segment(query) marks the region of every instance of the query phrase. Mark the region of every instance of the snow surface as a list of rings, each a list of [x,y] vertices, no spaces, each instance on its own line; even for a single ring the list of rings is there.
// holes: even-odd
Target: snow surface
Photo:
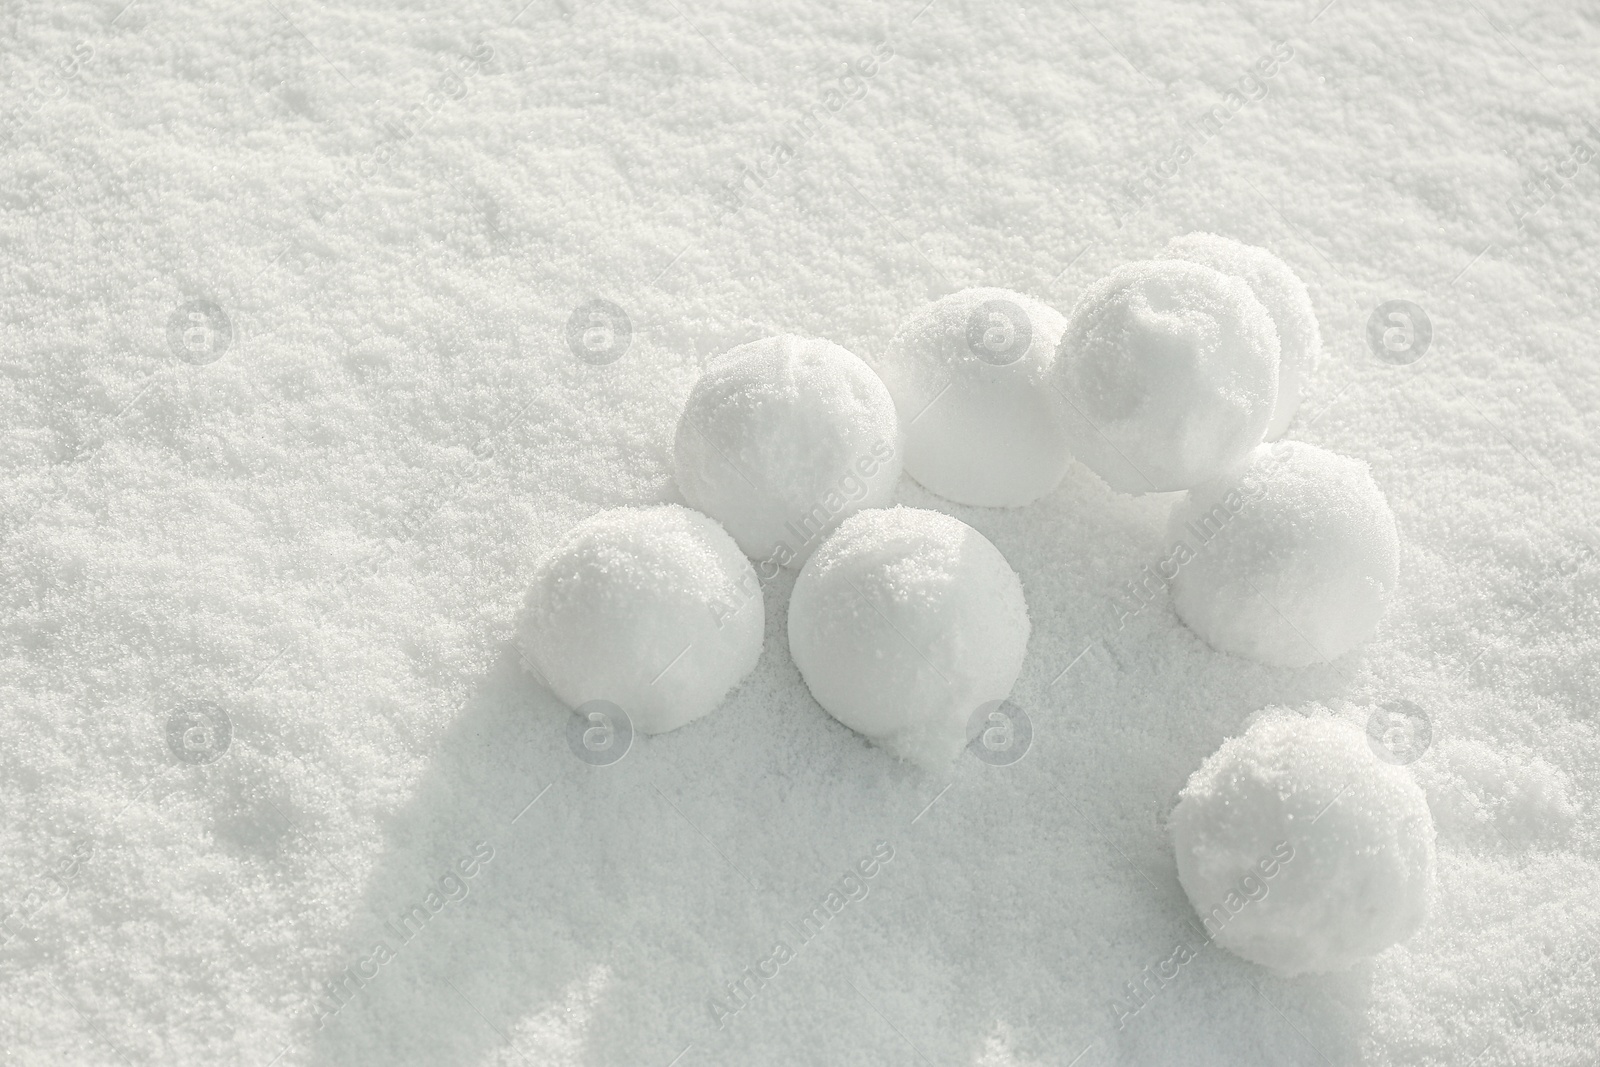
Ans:
[[[3,507],[0,777],[0,1048],[16,1064],[924,1064],[1593,1064],[1600,983],[1597,685],[1600,265],[1596,14],[1576,4],[1325,1],[826,4],[615,0],[379,5],[76,2],[6,9],[0,194]],[[916,306],[970,285],[1011,287],[1066,311],[1093,280],[1196,229],[1270,248],[1309,284],[1325,354],[1289,436],[1367,461],[1397,514],[1403,577],[1380,638],[1339,663],[1287,674],[1212,652],[1174,617],[1159,581],[1134,589],[1166,556],[1166,497],[1122,498],[1076,464],[1052,495],[1015,512],[952,507],[902,478],[900,501],[949,511],[989,537],[1021,575],[1035,626],[1015,699],[1033,719],[1032,749],[1008,767],[966,758],[938,775],[895,762],[812,703],[784,647],[789,576],[766,585],[767,642],[755,671],[720,710],[597,768],[565,746],[566,711],[517,666],[512,622],[540,555],[601,507],[673,501],[672,427],[704,360],[736,343],[786,331],[826,337],[870,359]],[[1438,900],[1419,934],[1350,974],[1285,981],[1222,952],[1204,952],[1119,1032],[1108,1005],[1195,929],[1164,826],[1187,776],[1259,707],[1344,700],[1369,706],[1411,701],[1431,718],[1432,745],[1408,768],[1426,792],[1438,831]],[[568,343],[568,317],[597,295],[626,310],[628,348],[611,362],[582,360]],[[227,710],[230,746],[207,763],[168,750],[167,719],[196,700]],[[707,1005],[783,939],[791,956],[719,1030]],[[374,976],[316,1030],[318,991],[352,967]],[[427,924],[404,943],[384,927],[419,905]],[[795,931],[817,905],[828,918],[806,942]]]

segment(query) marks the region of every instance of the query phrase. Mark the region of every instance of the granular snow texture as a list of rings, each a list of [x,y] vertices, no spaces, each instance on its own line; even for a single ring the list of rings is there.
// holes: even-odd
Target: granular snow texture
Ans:
[[[0,1047],[15,1064],[672,1064],[1274,1064],[1592,1065],[1600,985],[1597,499],[1600,495],[1600,211],[1595,14],[1572,5],[1250,1],[1240,4],[585,0],[427,5],[80,1],[8,7],[0,122],[1,291],[0,812]],[[1288,436],[1366,461],[1397,514],[1403,577],[1380,638],[1338,663],[1288,674],[1212,652],[1177,620],[1158,581],[1132,592],[1168,555],[1165,496],[1119,497],[1078,464],[1042,501],[1014,512],[953,507],[902,477],[899,501],[949,511],[991,539],[1021,576],[1035,627],[1014,699],[1033,719],[1032,749],[1009,767],[963,758],[946,774],[897,763],[812,703],[784,646],[790,576],[767,584],[764,656],[719,712],[592,767],[566,747],[567,712],[517,666],[512,623],[539,557],[602,507],[673,502],[672,429],[703,361],[737,343],[785,331],[829,338],[870,359],[916,306],[969,285],[1015,288],[1066,312],[1096,278],[1198,229],[1272,249],[1306,281],[1324,333],[1323,358]],[[1116,1030],[1124,988],[1194,935],[1164,822],[1189,774],[1257,708],[1343,700],[1424,708],[1433,743],[1412,765],[1438,828],[1438,900],[1419,934],[1350,974],[1285,981],[1223,952],[1203,952]],[[168,748],[167,719],[191,701],[213,701],[232,727],[195,751]],[[597,348],[568,345],[568,317],[595,297],[624,308],[628,328]],[[1380,361],[1366,342],[1374,309],[1393,300],[1420,306],[1432,333],[1395,329]]]

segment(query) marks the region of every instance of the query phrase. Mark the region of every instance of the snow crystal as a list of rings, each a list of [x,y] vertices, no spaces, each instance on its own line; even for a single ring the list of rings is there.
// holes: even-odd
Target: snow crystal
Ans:
[[[1023,506],[1054,489],[1070,463],[1060,398],[1046,379],[1066,322],[1057,311],[1023,294],[996,288],[974,288],[954,293],[919,309],[902,324],[877,368],[896,403],[905,436],[905,469],[928,489],[958,503],[983,506]]]
[[[929,765],[952,759],[965,747],[967,724],[978,707],[1007,698],[1020,672],[1031,627],[1020,580],[995,546],[979,532],[944,513],[899,507],[863,511],[846,520],[814,555],[796,580],[788,613],[789,650],[814,698],[835,718],[900,755]]]
[[[1189,493],[1172,510],[1169,533],[1193,536],[1203,546],[1172,580],[1173,604],[1180,618],[1213,647],[1278,667],[1296,667],[1336,658],[1372,636],[1398,581],[1398,536],[1393,515],[1364,463],[1298,442],[1285,442],[1257,448],[1238,469]]]
[[[1161,260],[1126,264],[1088,289],[1071,313],[1051,376],[1066,402],[1067,435],[1075,455],[1115,489],[1134,493],[1186,489],[1221,474],[1262,440],[1273,411],[1278,385],[1278,340],[1269,315],[1242,280],[1185,260]]]
[[[1238,955],[1287,976],[1344,969],[1409,937],[1425,920],[1434,879],[1435,831],[1425,795],[1406,769],[1383,762],[1373,754],[1360,727],[1311,704],[1300,712],[1273,706],[1256,715],[1241,736],[1230,738],[1191,776],[1170,819],[1180,881],[1211,939]]]
[[[708,517],[675,504],[604,511],[578,526],[540,562],[517,625],[522,657],[560,699],[575,709],[592,700],[610,701],[626,712],[635,728],[647,734],[666,732],[711,712],[755,665],[764,641],[763,595],[753,569],[726,532]]]
[[[785,335],[740,345],[713,360],[695,384],[677,428],[674,450],[678,483],[689,503],[722,522],[747,555],[762,562],[764,579],[781,567],[798,567],[837,524],[858,509],[888,505],[902,466],[898,422],[893,402],[881,380],[857,356],[825,340]]]
[[[1161,257],[1197,263],[1244,280],[1273,320],[1280,342],[1279,384],[1275,408],[1265,436],[1269,441],[1281,438],[1304,396],[1320,353],[1321,341],[1319,325],[1306,287],[1289,265],[1268,250],[1211,233],[1198,232],[1172,238]]]

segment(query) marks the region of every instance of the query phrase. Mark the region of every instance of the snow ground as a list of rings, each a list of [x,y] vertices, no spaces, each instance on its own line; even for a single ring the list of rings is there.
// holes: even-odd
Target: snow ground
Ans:
[[[1600,1037],[1600,739],[1597,735],[1599,165],[1571,146],[1600,150],[1594,7],[1520,0],[1038,4],[541,0],[430,6],[97,0],[5,8],[0,161],[4,458],[0,777],[0,1047],[15,1064],[1337,1064],[1594,1065]],[[1166,499],[1116,497],[1076,465],[1058,492],[1019,512],[951,507],[903,480],[900,500],[949,510],[990,537],[1023,576],[1035,627],[1016,699],[1035,721],[1034,749],[1009,768],[964,758],[943,776],[895,764],[814,706],[786,653],[787,577],[767,591],[768,644],[756,672],[714,716],[591,768],[566,750],[566,713],[515,667],[512,613],[542,547],[596,508],[675,499],[669,457],[675,416],[703,359],[728,345],[780,330],[821,334],[871,358],[915,305],[967,284],[1015,287],[1065,310],[1096,276],[1200,227],[1271,247],[1310,285],[1328,352],[1291,437],[1366,459],[1397,510],[1403,591],[1377,641],[1341,664],[1290,675],[1210,652],[1159,602],[1113,633],[1121,587],[1163,556]],[[1187,774],[1258,706],[1309,699],[1417,702],[1436,737],[1415,767],[1440,829],[1439,899],[1422,934],[1350,975],[1284,981],[1207,948],[1118,1032],[1108,1005],[1193,931],[1163,823]],[[577,364],[563,342],[569,310],[598,293],[628,310],[633,344],[615,364]],[[1416,363],[1380,363],[1364,341],[1373,308],[1395,298],[1423,306],[1435,335]],[[167,716],[193,698],[226,708],[233,741],[215,762],[189,766],[167,750]],[[164,334],[175,308],[203,297],[226,311],[234,337],[214,363],[176,360]],[[793,925],[881,841],[894,857],[803,947]],[[1192,124],[1281,40],[1293,54],[1203,143]],[[794,958],[719,1030],[707,1001],[787,940]],[[350,966],[376,976],[319,1029],[313,998]],[[451,898],[403,945],[383,927],[435,889]],[[794,147],[731,214],[724,187]]]

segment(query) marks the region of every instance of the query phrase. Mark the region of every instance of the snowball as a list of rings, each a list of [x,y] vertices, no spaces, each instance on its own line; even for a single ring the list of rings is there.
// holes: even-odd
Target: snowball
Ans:
[[[1162,253],[1162,258],[1187,260],[1244,280],[1272,319],[1280,342],[1279,384],[1275,407],[1265,437],[1274,441],[1283,435],[1305,394],[1321,348],[1320,330],[1307,288],[1288,265],[1268,250],[1209,233],[1197,232],[1173,238]]]
[[[677,428],[675,446],[676,478],[687,500],[722,523],[747,555],[762,562],[762,577],[771,578],[781,566],[799,567],[826,535],[851,513],[889,504],[901,469],[900,437],[894,404],[881,380],[862,360],[836,344],[786,334],[741,345],[713,360],[694,386]]]
[[[907,758],[929,764],[952,759],[965,747],[968,721],[981,706],[1007,698],[1021,670],[1031,625],[1019,578],[995,546],[974,529],[947,515],[925,510],[899,507],[863,511],[846,520],[812,557],[795,582],[788,614],[788,633],[792,656],[816,701],[841,722]]]
[[[1180,882],[1211,938],[1237,955],[1287,976],[1344,969],[1410,936],[1425,919],[1434,878],[1435,832],[1425,795],[1406,769],[1382,762],[1373,754],[1360,727],[1311,704],[1304,714],[1280,707],[1259,712],[1242,735],[1228,740],[1190,777],[1170,820]]]
[[[1244,281],[1180,259],[1127,264],[1092,286],[1073,308],[1050,378],[1064,398],[1068,439],[1074,454],[1115,489],[1128,493],[1187,489],[1222,473],[1262,440],[1277,396],[1279,343],[1270,317]]]
[[[1054,489],[1070,463],[1061,401],[1046,378],[1066,323],[1057,311],[1023,294],[996,288],[973,288],[954,293],[919,309],[900,327],[877,368],[895,401],[905,437],[905,469],[929,490],[958,503],[985,506],[1023,506]]]
[[[1237,470],[1189,493],[1172,511],[1169,534],[1199,543],[1195,557],[1180,568],[1172,583],[1173,604],[1179,617],[1212,647],[1279,667],[1297,667],[1338,657],[1372,636],[1398,581],[1398,536],[1393,515],[1364,463],[1295,441],[1258,447]]]
[[[539,562],[518,623],[518,641],[524,661],[573,709],[591,700],[608,700],[626,712],[636,730],[651,734],[668,731],[711,712],[755,665],[763,644],[765,621],[762,590],[751,565],[725,531],[708,517],[677,505],[603,511],[581,524]]]

